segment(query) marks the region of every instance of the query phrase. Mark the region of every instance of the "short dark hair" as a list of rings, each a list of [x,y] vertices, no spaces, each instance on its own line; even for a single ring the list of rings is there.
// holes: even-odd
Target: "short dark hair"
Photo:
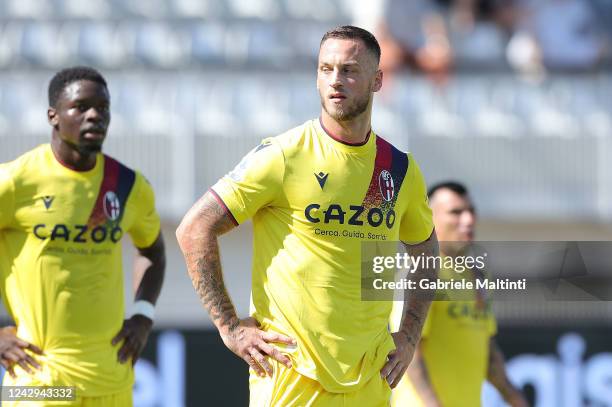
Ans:
[[[48,98],[49,106],[55,107],[60,96],[64,89],[73,82],[81,80],[89,80],[100,84],[107,88],[107,83],[101,74],[93,68],[84,66],[76,66],[63,69],[56,73],[50,81],[48,89]]]
[[[377,64],[380,62],[381,50],[380,46],[373,34],[366,30],[355,26],[347,25],[339,26],[328,31],[324,35],[320,43],[320,48],[325,41],[331,38],[340,39],[358,39],[362,41],[368,50],[374,54],[376,58]]]
[[[439,190],[444,189],[448,189],[463,197],[468,194],[468,190],[466,186],[460,182],[454,181],[444,181],[435,184],[429,188],[428,193],[428,197],[431,199],[434,194]]]

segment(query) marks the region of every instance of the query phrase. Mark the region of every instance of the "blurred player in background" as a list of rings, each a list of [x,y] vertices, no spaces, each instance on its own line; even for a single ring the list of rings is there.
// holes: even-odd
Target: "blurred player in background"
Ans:
[[[186,215],[176,233],[195,288],[227,347],[251,366],[250,389],[251,406],[353,405],[358,406],[388,406],[391,390],[399,381],[411,360],[430,302],[429,298],[416,299],[407,304],[404,320],[397,332],[391,334],[387,327],[392,301],[367,302],[361,300],[361,245],[363,240],[374,242],[403,240],[416,253],[437,254],[437,245],[423,178],[414,157],[396,149],[371,130],[372,95],[382,87],[383,74],[378,68],[380,49],[376,40],[369,32],[351,25],[330,30],[322,39],[319,52],[317,84],[321,99],[321,116],[274,138],[266,139],[203,196]],[[251,318],[239,319],[223,282],[217,237],[250,218],[254,221],[254,243]]]
[[[152,188],[142,175],[101,153],[110,120],[110,97],[105,80],[95,69],[75,66],[58,72],[50,81],[48,119],[52,129],[51,143],[39,146],[11,162],[0,165],[0,288],[6,307],[17,326],[0,329],[0,361],[7,370],[3,385],[44,386],[76,386],[76,399],[71,405],[104,406],[132,406],[133,366],[145,344],[153,323],[153,308],[162,287],[165,264],[164,246]],[[133,315],[124,321],[124,301],[121,239],[125,233],[129,234],[138,250],[135,275],[138,280]],[[35,405],[56,405],[48,401]]]
[[[410,367],[393,394],[393,406],[438,406],[451,407],[480,406],[482,384],[488,379],[512,407],[527,406],[524,397],[510,382],[506,374],[504,357],[495,340],[496,322],[484,293],[474,290],[473,300],[442,300],[433,302],[424,326],[421,339]],[[475,209],[465,186],[455,182],[444,182],[432,186],[428,193],[432,210],[436,232],[440,240],[440,255],[451,256],[464,254],[468,244],[474,240],[474,230],[476,222]],[[455,271],[442,269],[440,273],[440,279]]]

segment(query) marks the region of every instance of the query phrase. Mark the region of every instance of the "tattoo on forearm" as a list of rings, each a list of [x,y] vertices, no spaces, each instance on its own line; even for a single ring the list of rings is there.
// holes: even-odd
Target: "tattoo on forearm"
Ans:
[[[211,250],[202,250],[185,254],[189,274],[195,289],[203,305],[208,312],[214,323],[219,326],[230,326],[237,319],[234,307],[228,294],[222,278],[221,267],[218,255],[218,247]],[[211,244],[216,247],[216,241]]]
[[[410,299],[405,306],[406,310],[399,330],[404,334],[409,343],[415,348],[420,338],[420,333],[429,308],[430,302],[426,300],[416,299]]]
[[[413,309],[409,309],[407,312],[407,314],[413,318],[416,323],[422,324],[422,316],[416,313]]]
[[[407,340],[415,347],[420,338],[420,334],[434,294],[431,290],[418,290],[405,299],[404,313],[400,329],[406,336]],[[426,241],[418,245],[405,245],[408,251],[412,256],[421,254],[430,255],[437,255],[438,251],[437,240],[433,232],[432,236]],[[423,279],[435,279],[438,271],[434,268],[421,268],[413,274],[409,274],[408,278]]]
[[[219,203],[215,201],[211,194],[207,193],[194,207],[195,213],[193,222],[197,227],[190,231],[185,239],[188,247],[196,249],[184,253],[188,271],[195,289],[201,301],[214,323],[219,327],[227,327],[230,332],[237,326],[239,321],[233,304],[226,289],[223,279],[217,236],[227,231],[233,227],[233,223]]]

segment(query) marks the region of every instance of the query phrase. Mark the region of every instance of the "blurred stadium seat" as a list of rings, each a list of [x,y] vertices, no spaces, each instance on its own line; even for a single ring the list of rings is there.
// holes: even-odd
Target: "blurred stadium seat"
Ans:
[[[112,15],[112,6],[109,0],[97,0],[94,2],[85,2],[77,0],[60,0],[55,2],[56,7],[61,10],[61,14],[67,18],[82,19],[80,18],[91,19],[98,19],[107,18]]]
[[[182,32],[166,24],[159,22],[148,22],[144,23],[139,23],[136,30],[136,34],[134,52],[135,60],[138,62],[154,68],[177,68],[184,64],[187,52],[189,48],[189,36]]]
[[[211,66],[221,66],[225,63],[226,37],[226,27],[218,22],[212,22],[210,23],[198,23],[191,25],[190,29],[191,33],[191,60],[196,63]]]
[[[20,57],[19,46],[23,32],[23,27],[21,23],[5,23],[0,30],[0,67],[5,68],[18,64]]]
[[[51,9],[52,5],[51,2],[43,0],[4,0],[3,14],[6,18],[15,19],[21,19],[28,18],[39,19],[51,16]]]
[[[254,18],[264,20],[275,20],[279,18],[281,14],[280,5],[278,1],[272,0],[230,0],[227,2],[233,16],[239,18]]]
[[[119,29],[115,23],[109,22],[97,22],[90,22],[80,25],[78,35],[77,58],[85,63],[104,68],[117,68],[124,64],[129,63],[127,51],[133,41],[131,33]]]
[[[63,32],[64,26],[57,24],[48,22],[44,23],[34,22],[30,22],[25,24],[19,49],[21,57],[28,65],[49,68],[53,68],[62,66],[69,61],[70,43],[75,39]],[[57,47],[57,44],[63,44],[63,47]]]

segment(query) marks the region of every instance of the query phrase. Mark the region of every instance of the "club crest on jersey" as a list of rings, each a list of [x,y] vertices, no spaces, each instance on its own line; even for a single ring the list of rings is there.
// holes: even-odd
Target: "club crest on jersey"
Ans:
[[[104,213],[108,219],[112,221],[116,221],[120,216],[121,210],[121,206],[120,201],[115,192],[109,190],[104,196],[103,207]]]
[[[379,179],[379,185],[381,194],[384,200],[388,202],[392,200],[394,196],[395,191],[394,190],[394,182],[392,177],[389,171],[384,170],[380,172]]]

